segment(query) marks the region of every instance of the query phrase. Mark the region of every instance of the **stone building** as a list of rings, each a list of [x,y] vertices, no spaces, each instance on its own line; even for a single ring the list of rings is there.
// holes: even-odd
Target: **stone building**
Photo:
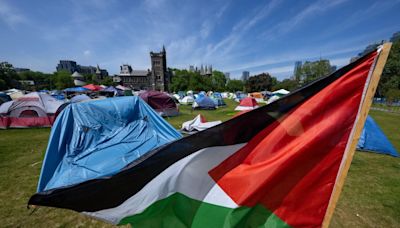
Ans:
[[[196,65],[196,67],[192,65],[189,66],[189,71],[192,72],[196,72],[203,76],[211,76],[212,74],[213,68],[212,70],[212,65],[205,65],[204,67],[202,63],[199,69]]]
[[[67,60],[60,60],[60,61],[56,68],[57,72],[62,71],[66,71],[72,74],[75,72],[77,72],[83,75],[96,75],[96,77],[100,80],[104,79],[105,77],[109,76],[108,72],[104,69],[100,69],[100,68],[97,64],[97,67],[91,66],[86,66],[78,65],[75,61]]]
[[[127,64],[123,64],[120,68],[120,74],[115,76],[114,76],[113,80],[114,82],[118,82],[127,87],[129,87],[136,90],[147,90],[152,88],[149,85],[149,79],[151,75],[151,74],[150,70],[133,70],[132,66]]]
[[[164,46],[161,52],[150,52],[151,66],[151,70],[134,70],[131,66],[127,64],[123,64],[120,68],[120,73],[113,78],[114,82],[118,82],[127,87],[137,90],[149,90],[168,91],[169,87],[168,87],[171,80],[171,73],[168,71],[166,59],[166,52]]]

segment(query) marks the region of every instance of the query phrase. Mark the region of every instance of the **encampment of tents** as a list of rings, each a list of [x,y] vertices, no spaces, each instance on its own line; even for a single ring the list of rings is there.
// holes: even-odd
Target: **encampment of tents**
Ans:
[[[0,107],[0,128],[17,128],[40,127],[50,127],[53,123],[55,118],[55,114],[59,108],[64,102],[58,100],[47,94],[35,92],[32,92],[21,97],[15,100],[3,103]]]
[[[398,157],[398,153],[394,147],[387,138],[376,122],[374,121],[372,117],[368,116],[363,129],[362,133],[358,142],[357,149],[361,151],[366,151],[390,155],[396,157]]]
[[[192,108],[195,109],[200,109],[209,110],[216,109],[216,106],[213,100],[207,96],[201,93],[199,93],[199,95],[195,100],[193,103]]]
[[[252,97],[247,97],[243,99],[242,99],[240,103],[235,109],[236,111],[251,110],[252,110],[259,107],[259,106],[256,100]]]
[[[179,111],[177,106],[173,99],[168,95],[168,94],[157,91],[145,91],[139,94],[140,99],[141,98],[157,112],[162,116],[168,117],[172,116],[176,116],[179,115]]]
[[[179,103],[185,105],[189,105],[193,104],[194,100],[195,99],[191,96],[185,96],[184,98],[179,101]]]
[[[236,102],[239,102],[243,99],[247,97],[248,96],[244,93],[240,91],[237,91],[235,94],[235,98],[234,98]]]
[[[215,105],[219,107],[220,106],[224,106],[226,105],[222,97],[221,93],[217,92],[215,92],[210,96],[213,101],[214,101]]]
[[[119,97],[89,102],[75,103],[68,105],[57,119],[52,129],[39,181],[38,191],[42,191],[71,185],[94,179],[108,176],[116,173],[135,160],[153,149],[180,138],[180,134],[141,99],[137,97],[130,96],[128,97]]]

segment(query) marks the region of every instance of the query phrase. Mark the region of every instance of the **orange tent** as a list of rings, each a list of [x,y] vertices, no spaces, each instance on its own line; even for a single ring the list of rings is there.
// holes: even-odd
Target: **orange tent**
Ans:
[[[263,95],[261,93],[257,92],[252,92],[254,93],[250,93],[250,96],[254,98],[259,98],[263,99]]]
[[[92,84],[90,84],[83,86],[83,87],[92,91],[96,91],[103,90],[103,88],[101,86]]]

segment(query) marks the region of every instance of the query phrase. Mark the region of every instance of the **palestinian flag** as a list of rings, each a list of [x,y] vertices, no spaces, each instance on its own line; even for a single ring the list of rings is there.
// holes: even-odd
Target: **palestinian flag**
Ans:
[[[114,224],[130,224],[135,227],[259,227],[319,227],[323,222],[336,184],[350,153],[350,144],[353,140],[356,124],[361,117],[360,112],[380,50],[375,50],[328,76],[320,79],[270,104],[243,114],[212,128],[181,139],[154,150],[130,164],[120,172],[110,177],[90,180],[76,185],[37,193],[30,198],[29,205],[39,205],[71,209]]]

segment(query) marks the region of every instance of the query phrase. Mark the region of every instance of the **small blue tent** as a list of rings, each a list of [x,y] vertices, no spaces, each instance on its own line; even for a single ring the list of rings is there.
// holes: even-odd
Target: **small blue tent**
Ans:
[[[37,191],[40,192],[56,188],[72,185],[96,178],[105,178],[121,170],[127,165],[153,149],[180,138],[180,134],[139,97],[127,96],[87,102],[70,104],[61,112],[53,126],[42,168]]]
[[[215,109],[216,107],[216,106],[213,100],[207,96],[198,94],[200,95],[199,96],[195,101],[192,106],[195,109]]]
[[[398,157],[396,150],[390,142],[376,123],[372,118],[373,117],[368,116],[366,121],[361,135],[357,146],[357,149],[363,151],[367,151],[391,155],[397,157]]]
[[[216,106],[224,106],[226,105],[222,97],[221,93],[217,92],[214,92],[211,97],[214,102]]]

